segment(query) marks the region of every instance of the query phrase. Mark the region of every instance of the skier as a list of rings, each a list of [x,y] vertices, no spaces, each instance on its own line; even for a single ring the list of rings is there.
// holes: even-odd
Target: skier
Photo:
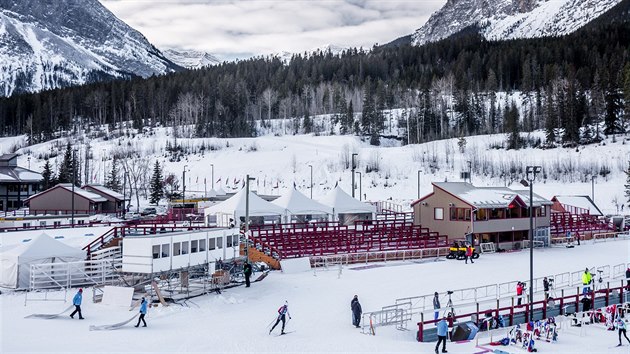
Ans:
[[[75,307],[75,309],[70,315],[71,318],[74,318],[74,315],[78,312],[80,320],[84,319],[81,312],[82,294],[83,291],[81,287],[73,298],[73,304]]]
[[[630,338],[629,340],[626,334],[626,326],[624,320],[619,316],[617,316],[616,321],[615,320],[618,329],[619,343],[617,346],[622,346],[622,341],[621,337],[623,333],[624,338],[625,337],[629,344],[630,344]]]
[[[468,259],[470,258],[471,264],[474,263],[472,256],[473,256],[473,250],[471,245],[469,243],[466,248],[465,255],[465,263],[467,264]]]
[[[281,320],[282,322],[282,326],[281,335],[286,333],[284,331],[286,322],[286,318],[287,314],[290,320],[292,318],[291,317],[288,311],[288,301],[285,301],[285,304],[278,309],[278,314],[279,314],[275,323],[269,332],[270,335],[271,333],[279,323]]]
[[[437,321],[439,316],[439,311],[441,307],[441,306],[439,299],[439,295],[437,291],[436,293],[435,291],[433,300],[434,314],[434,320]]]
[[[356,328],[360,328],[360,322],[362,313],[362,309],[358,299],[358,295],[355,295],[353,299],[351,301],[351,308],[352,312],[353,324]]]
[[[586,295],[589,291],[590,293],[590,284],[592,280],[592,276],[587,267],[582,275],[583,291],[583,295]]]
[[[447,353],[446,347],[446,343],[448,332],[448,325],[446,320],[446,316],[443,316],[441,321],[437,323],[437,329],[438,341],[435,348],[435,353],[437,354],[440,344],[442,344],[442,353]]]
[[[250,277],[252,273],[252,267],[250,263],[246,261],[243,267],[243,272],[245,277],[246,287],[250,287]]]
[[[139,312],[140,314],[140,318],[139,316],[138,322],[135,326],[135,327],[139,327],[141,320],[143,323],[143,327],[148,327],[144,318],[147,312],[147,302],[143,296],[142,299]]]
[[[519,281],[516,286],[517,302],[518,300],[517,305],[519,305],[520,306],[522,302],[522,297],[524,289],[524,285],[523,283]]]

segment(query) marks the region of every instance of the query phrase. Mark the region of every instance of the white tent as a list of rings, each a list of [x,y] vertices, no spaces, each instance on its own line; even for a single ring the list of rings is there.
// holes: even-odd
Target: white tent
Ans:
[[[208,207],[204,211],[207,221],[209,215],[217,215],[217,226],[229,226],[230,222],[239,227],[240,222],[240,218],[245,216],[246,210],[246,196],[245,187],[233,196],[218,204]],[[279,219],[287,210],[283,208],[266,201],[251,191],[249,193],[249,215],[252,217],[257,217],[274,216]],[[232,223],[229,219],[233,219]]]
[[[289,218],[291,214],[295,216],[302,215],[332,215],[333,211],[332,208],[327,206],[307,197],[296,189],[292,188],[277,199],[270,203],[274,204],[286,210]]]
[[[333,217],[338,220],[346,224],[359,218],[366,219],[372,218],[376,212],[376,207],[370,204],[361,202],[346,193],[338,185],[328,194],[318,201],[323,204],[332,208],[333,210]]]
[[[221,187],[219,185],[218,189],[215,190],[215,196],[225,196],[227,194],[225,190]]]
[[[74,248],[52,238],[45,234],[43,234],[30,241],[16,246],[8,246],[0,250],[0,285],[11,288],[28,288],[30,281],[30,267],[32,264],[55,263],[62,263],[86,260],[86,252],[80,249]]]

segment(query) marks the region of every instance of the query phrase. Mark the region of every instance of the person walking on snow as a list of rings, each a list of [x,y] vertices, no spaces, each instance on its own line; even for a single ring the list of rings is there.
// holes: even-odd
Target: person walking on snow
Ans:
[[[433,300],[434,314],[434,320],[437,321],[439,317],[439,311],[441,307],[441,305],[439,299],[439,295],[437,291],[436,293],[435,291]]]
[[[587,267],[582,275],[583,291],[583,295],[585,295],[589,293],[590,291],[590,284],[592,280],[592,276]]]
[[[354,295],[354,297],[351,301],[351,308],[352,312],[353,324],[356,328],[360,328],[360,322],[362,313],[362,309],[358,299],[358,295]]]
[[[277,319],[275,323],[269,332],[270,335],[271,333],[279,323],[281,320],[282,322],[282,327],[281,334],[285,334],[284,330],[285,328],[286,320],[286,316],[288,316],[290,320],[292,318],[291,317],[288,311],[288,301],[285,301],[285,304],[278,309],[278,315]]]
[[[522,302],[522,297],[524,289],[524,285],[523,283],[519,281],[516,286],[517,301],[517,305],[519,305],[520,306]]]
[[[626,326],[624,320],[620,317],[618,315],[615,321],[618,329],[619,342],[618,346],[622,346],[622,337],[621,339],[622,333],[624,337],[625,337],[629,344],[630,344],[630,338],[629,340],[626,334]]]
[[[440,344],[442,344],[442,353],[447,353],[446,346],[447,337],[448,333],[448,325],[446,320],[446,316],[443,316],[441,321],[437,323],[437,331],[438,341],[435,348],[435,353],[437,354]]]
[[[71,318],[74,318],[74,315],[78,312],[80,320],[84,319],[81,312],[82,294],[83,290],[80,288],[76,294],[73,298],[73,304],[75,307],[75,309],[70,315]]]
[[[465,253],[465,263],[467,264],[469,257],[472,265],[473,262],[474,263],[472,256],[473,256],[473,250],[471,244],[467,245]]]
[[[135,326],[135,327],[139,327],[141,320],[143,323],[143,327],[147,327],[147,325],[145,319],[144,319],[147,312],[147,302],[143,296],[142,299],[139,312],[140,314],[140,318],[139,316],[138,322]]]
[[[250,277],[252,273],[252,267],[250,263],[246,261],[243,267],[243,272],[245,277],[246,287],[250,287]]]

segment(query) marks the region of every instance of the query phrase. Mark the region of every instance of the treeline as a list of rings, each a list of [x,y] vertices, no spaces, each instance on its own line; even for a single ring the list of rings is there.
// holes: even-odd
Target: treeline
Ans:
[[[261,121],[263,126],[273,119],[294,119],[294,133],[317,132],[319,128],[313,125],[312,115],[332,114],[339,131],[367,136],[376,145],[384,128],[383,111],[394,108],[405,108],[400,126],[405,128],[400,138],[412,144],[433,139],[486,133],[511,132],[510,147],[519,147],[518,132],[544,128],[547,132],[547,144],[561,143],[576,144],[597,141],[602,135],[623,132],[630,115],[624,104],[630,101],[630,25],[627,20],[584,28],[566,37],[490,42],[471,32],[420,47],[408,46],[375,48],[371,51],[350,48],[337,57],[329,52],[295,55],[287,65],[275,57],[248,59],[207,68],[142,79],[119,80],[0,99],[0,133],[6,136],[27,133],[32,143],[48,140],[62,131],[107,124],[114,128],[131,121],[135,128],[159,126],[176,126],[175,135],[183,137],[239,137],[257,135],[254,121]],[[520,91],[522,101],[517,104],[508,100],[511,91]]]

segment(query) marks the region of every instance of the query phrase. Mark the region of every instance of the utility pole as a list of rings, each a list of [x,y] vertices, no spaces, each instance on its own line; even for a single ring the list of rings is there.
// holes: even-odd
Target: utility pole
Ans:
[[[212,178],[211,183],[212,188],[214,191],[214,164],[211,164],[211,180]]]
[[[355,162],[355,156],[359,155],[357,153],[353,153],[352,156],[351,160],[352,166],[352,196],[354,199],[355,195],[355,171],[356,167]]]
[[[421,170],[418,170],[417,172],[418,176],[417,181],[417,199],[420,199],[420,178]]]
[[[308,165],[310,169],[310,198],[313,199],[313,167],[312,165]]]
[[[359,171],[355,172],[359,175],[359,199],[361,202],[362,198],[362,176],[361,172],[357,172]]]
[[[246,197],[245,220],[245,254],[246,260],[249,264],[249,256],[248,252],[249,244],[249,221],[250,223],[249,216],[249,195],[250,191],[249,184],[250,180],[255,180],[255,178],[252,178],[248,175],[246,175]]]
[[[185,165],[183,170],[182,179],[182,221],[186,220],[185,219],[185,212],[186,214],[185,207],[185,177],[187,166],[188,165]]]

